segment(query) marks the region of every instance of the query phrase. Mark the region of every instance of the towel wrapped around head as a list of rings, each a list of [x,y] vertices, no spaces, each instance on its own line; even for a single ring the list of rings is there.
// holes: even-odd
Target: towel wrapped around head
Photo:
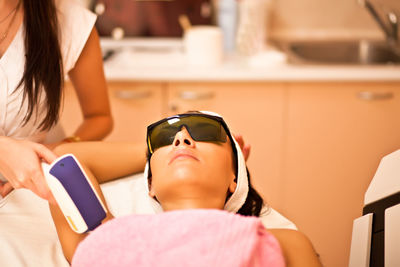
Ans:
[[[266,231],[259,218],[242,216],[224,211],[216,210],[196,209],[165,212],[157,215],[131,215],[114,219],[94,230],[78,247],[72,261],[72,267],[95,266],[99,267],[128,266],[187,266],[191,267],[216,266],[267,266],[276,267],[284,266],[284,261],[279,244],[273,235]]]

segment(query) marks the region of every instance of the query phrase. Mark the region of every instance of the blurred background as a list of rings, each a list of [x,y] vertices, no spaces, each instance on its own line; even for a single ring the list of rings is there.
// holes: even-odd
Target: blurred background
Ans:
[[[98,14],[97,28],[101,36],[105,71],[116,128],[106,140],[144,142],[146,125],[164,116],[189,110],[212,110],[223,115],[234,132],[241,133],[246,141],[252,145],[252,153],[248,162],[253,182],[268,204],[294,222],[312,241],[325,267],[348,267],[353,220],[361,216],[364,205],[364,196],[382,157],[400,148],[400,63],[398,19],[400,15],[400,1],[396,0],[197,0],[136,1],[126,0],[81,1],[80,2]],[[66,129],[76,129],[81,116],[77,99],[71,85],[67,83],[64,111],[61,120]],[[201,29],[197,25],[216,26]],[[188,59],[189,50],[195,56]]]
[[[338,0],[334,1],[302,0],[297,1],[283,0],[266,0],[271,7],[267,18],[270,22],[269,32],[271,39],[296,37],[305,33],[312,34],[317,37],[324,35],[344,35],[348,37],[353,34],[360,37],[381,37],[382,35],[378,26],[366,9],[361,6],[358,0]],[[103,35],[110,35],[110,27],[120,24],[127,26],[127,36],[146,36],[150,34],[148,30],[155,21],[162,21],[169,25],[173,25],[169,36],[177,36],[179,31],[177,18],[179,14],[184,13],[188,14],[195,24],[214,23],[217,12],[214,8],[218,4],[218,0],[189,0],[155,1],[105,0],[101,1],[77,0],[84,5],[94,10],[97,3],[103,4],[109,7],[103,12],[104,16],[99,17],[99,25],[105,28],[100,30]],[[373,0],[372,3],[377,6],[377,10],[383,17],[388,10],[400,11],[400,2],[395,0]],[[166,33],[160,33],[153,36],[166,36]],[[207,4],[211,6],[211,10],[208,10]],[[150,10],[157,14],[150,14]],[[237,0],[238,3],[246,0]],[[145,27],[148,31],[142,31]],[[162,10],[162,14],[158,13]]]

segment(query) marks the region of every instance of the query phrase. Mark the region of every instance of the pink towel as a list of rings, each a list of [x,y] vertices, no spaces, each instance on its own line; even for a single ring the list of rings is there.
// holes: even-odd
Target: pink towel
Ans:
[[[197,209],[166,212],[156,215],[133,215],[117,218],[99,227],[88,236],[78,247],[72,261],[72,266],[77,267],[94,266],[98,267],[105,266],[109,267],[116,266],[120,267],[129,266],[170,266],[174,267],[187,266],[200,267],[211,266],[269,266],[278,267],[285,265],[279,244],[275,237],[266,230],[259,219],[255,217],[247,217],[217,210],[202,210]]]

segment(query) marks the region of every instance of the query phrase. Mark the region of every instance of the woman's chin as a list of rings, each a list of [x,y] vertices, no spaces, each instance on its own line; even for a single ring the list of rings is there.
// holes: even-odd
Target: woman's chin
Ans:
[[[175,180],[179,180],[180,182],[185,181],[194,181],[199,180],[198,174],[200,173],[200,168],[196,166],[182,162],[183,163],[179,163],[180,166],[174,170],[172,175],[170,177]]]

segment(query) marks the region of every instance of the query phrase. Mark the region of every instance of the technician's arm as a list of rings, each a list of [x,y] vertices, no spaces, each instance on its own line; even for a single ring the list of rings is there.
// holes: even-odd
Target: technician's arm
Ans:
[[[113,123],[110,108],[106,82],[103,69],[103,64],[101,51],[98,33],[94,27],[83,50],[74,68],[69,72],[69,76],[77,94],[83,114],[84,118],[83,122],[75,132],[74,135],[80,137],[81,140],[101,140],[111,132]]]
[[[112,180],[135,173],[143,172],[146,160],[146,147],[144,143],[133,143],[123,142],[119,143],[115,142],[99,142],[82,142],[62,144],[54,150],[56,154],[61,155],[71,153],[75,155],[81,163],[85,164],[89,168],[100,184]]]

